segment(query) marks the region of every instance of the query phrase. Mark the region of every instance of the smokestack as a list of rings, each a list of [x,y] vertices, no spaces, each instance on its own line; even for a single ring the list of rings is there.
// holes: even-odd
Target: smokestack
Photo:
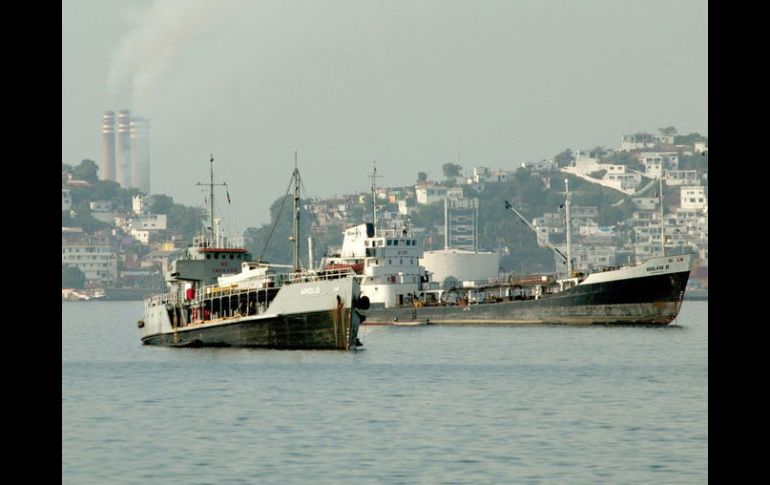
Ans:
[[[115,111],[105,111],[102,121],[102,133],[103,139],[102,156],[99,171],[100,180],[108,180],[115,181]]]
[[[146,194],[150,194],[150,157],[149,136],[150,128],[148,119],[141,117],[134,117],[130,123],[131,168],[130,179],[132,186],[139,189]]]
[[[119,183],[122,187],[127,189],[131,187],[131,180],[130,165],[131,159],[130,128],[130,110],[123,110],[118,111],[117,141],[116,150],[116,164],[115,181]]]

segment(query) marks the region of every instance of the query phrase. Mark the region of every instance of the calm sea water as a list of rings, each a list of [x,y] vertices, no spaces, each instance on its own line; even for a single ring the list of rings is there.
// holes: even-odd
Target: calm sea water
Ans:
[[[675,324],[666,328],[530,326],[516,327],[363,327],[360,337],[366,349],[358,352],[233,349],[173,349],[141,346],[137,326],[142,302],[62,302],[62,481],[69,484],[118,483],[633,483],[695,484],[708,482],[708,302],[686,302]]]

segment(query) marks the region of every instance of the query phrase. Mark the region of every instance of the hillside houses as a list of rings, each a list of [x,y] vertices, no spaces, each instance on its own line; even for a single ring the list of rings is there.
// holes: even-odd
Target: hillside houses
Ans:
[[[691,251],[708,260],[708,238],[707,142],[699,141],[680,146],[674,144],[675,135],[638,133],[622,136],[620,147],[571,150],[551,159],[512,163],[495,168],[487,161],[466,171],[464,177],[452,177],[443,182],[424,180],[416,182],[404,181],[404,186],[376,188],[375,198],[379,228],[409,228],[423,240],[426,248],[440,248],[448,241],[454,246],[483,251],[516,244],[504,230],[488,223],[483,240],[479,235],[477,224],[489,216],[491,200],[497,203],[509,187],[516,187],[519,203],[526,205],[528,188],[536,195],[547,190],[548,210],[536,204],[523,211],[536,229],[536,243],[541,249],[551,244],[566,254],[565,214],[552,201],[562,197],[565,173],[607,188],[625,203],[610,208],[597,206],[593,199],[571,207],[571,234],[575,270],[588,271],[660,254],[663,245],[667,253]],[[170,229],[172,221],[168,214],[154,212],[151,196],[133,196],[127,209],[109,200],[94,200],[89,203],[90,215],[111,227],[100,237],[109,239],[109,243],[88,241],[91,234],[78,234],[79,241],[63,227],[63,265],[73,265],[87,273],[90,284],[115,285],[143,272],[165,269],[176,248],[185,246],[177,233]],[[372,220],[372,191],[364,190],[356,193],[302,201],[310,217],[303,220],[317,240],[330,241],[347,227]],[[82,206],[75,198],[82,185],[78,180],[62,179],[62,212],[70,214]],[[664,214],[661,222],[659,180],[663,180]],[[443,225],[445,212],[450,220],[448,232]],[[699,165],[692,154],[702,157],[705,163]],[[512,250],[509,258],[516,258],[516,251]],[[535,248],[535,240],[526,243]]]

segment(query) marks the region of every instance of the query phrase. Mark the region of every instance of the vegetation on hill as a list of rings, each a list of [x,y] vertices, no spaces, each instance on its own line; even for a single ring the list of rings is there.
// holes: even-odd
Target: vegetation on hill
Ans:
[[[98,221],[92,216],[89,203],[97,201],[111,201],[113,210],[121,212],[130,212],[132,208],[132,197],[142,193],[137,188],[123,189],[117,182],[98,180],[98,166],[93,160],[85,159],[77,167],[62,163],[62,188],[66,188],[70,191],[73,207],[72,211],[62,211],[62,226],[73,227],[80,227],[88,234],[100,229],[109,227],[113,224]],[[169,230],[181,233],[184,238],[189,239],[200,232],[205,214],[205,209],[197,207],[190,207],[180,204],[174,203],[173,198],[162,194],[152,195],[152,199],[149,209],[153,214],[167,214],[167,226]],[[69,174],[73,179],[87,181],[90,186],[73,186],[67,185]]]
[[[697,142],[707,142],[708,138],[698,133],[691,133],[687,135],[678,135],[674,137],[674,145],[691,145]]]
[[[699,174],[704,173],[708,174],[708,151],[699,154],[687,155],[681,155],[679,158],[679,170],[697,170]],[[708,181],[703,181],[706,186]]]
[[[569,166],[575,159],[570,149],[567,149],[554,156],[554,162],[559,168],[563,168]]]
[[[450,178],[456,177],[461,175],[462,166],[458,164],[450,163],[446,163],[442,165],[442,170],[445,177],[449,179]]]
[[[611,154],[607,153],[603,154],[601,158],[601,163],[604,163],[618,165],[626,165],[629,169],[644,172],[644,165],[630,152],[617,151]]]
[[[628,196],[617,191],[585,181],[577,177],[557,172],[550,173],[550,188],[546,188],[541,176],[520,168],[506,182],[486,184],[485,189],[477,193],[466,186],[465,196],[479,198],[479,211],[478,238],[480,250],[496,250],[506,247],[510,250],[502,259],[503,270],[517,272],[554,271],[554,256],[550,249],[538,247],[535,233],[515,216],[512,211],[505,209],[505,200],[509,202],[530,221],[548,212],[564,214],[564,179],[569,178],[572,206],[592,206],[598,209],[598,225],[608,226],[617,224],[630,217],[635,209]],[[412,226],[425,227],[427,232],[437,233],[437,228],[444,225],[444,210],[442,201],[434,204],[419,206],[411,217]],[[443,247],[443,240],[434,240],[434,245],[425,249],[438,249]]]
[[[83,289],[85,285],[85,276],[83,272],[79,269],[75,267],[71,267],[62,265],[62,288],[66,288]]]
[[[255,258],[277,264],[291,264],[293,256],[293,243],[290,239],[293,233],[293,195],[287,194],[274,201],[270,208],[270,222],[257,227],[248,227],[244,234],[245,244]],[[300,199],[300,259],[306,267],[308,260],[307,238],[312,235],[314,239],[314,260],[317,265],[328,246],[339,246],[342,242],[342,232],[332,230],[322,234],[312,234],[310,230],[315,215],[308,209],[308,202]]]

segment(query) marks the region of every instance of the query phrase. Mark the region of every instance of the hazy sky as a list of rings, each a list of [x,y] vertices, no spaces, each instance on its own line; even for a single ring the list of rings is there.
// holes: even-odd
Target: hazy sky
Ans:
[[[376,159],[383,186],[412,184],[420,170],[439,180],[443,163],[460,160],[466,170],[478,165],[512,168],[525,161],[549,158],[568,147],[619,146],[621,134],[674,125],[683,133],[708,131],[708,10],[707,1],[472,0],[286,0],[254,1],[150,0],[138,1],[68,0],[62,3],[62,162],[76,164],[86,157],[99,162],[101,150],[100,122],[103,111],[126,108],[151,120],[151,184],[153,193],[165,193],[186,204],[202,205],[203,197],[195,183],[207,179],[209,152],[215,155],[218,178],[228,183],[233,204],[222,214],[236,229],[267,222],[269,204],[285,192],[293,166],[294,150],[299,150],[299,163],[309,195],[326,196],[367,190],[371,161]]]

